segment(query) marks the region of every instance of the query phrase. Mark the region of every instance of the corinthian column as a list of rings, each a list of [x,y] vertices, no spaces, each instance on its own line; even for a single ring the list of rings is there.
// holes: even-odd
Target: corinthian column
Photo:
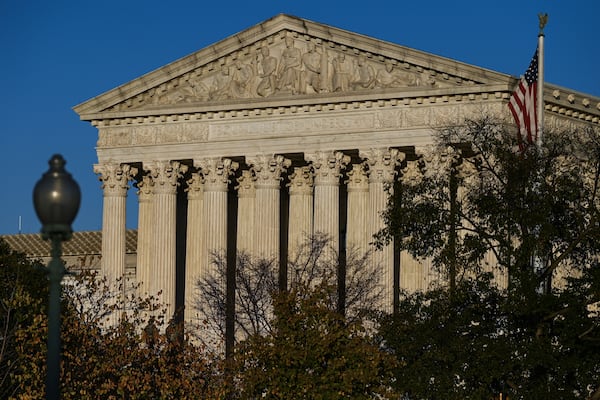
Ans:
[[[293,173],[289,175],[290,183],[288,184],[289,188],[289,220],[288,249],[289,259],[294,260],[301,244],[305,242],[313,232],[313,175],[309,166],[295,168]]]
[[[368,203],[369,215],[368,240],[373,241],[373,235],[386,226],[381,216],[387,207],[388,195],[387,189],[391,192],[396,172],[396,167],[404,157],[404,153],[400,153],[395,149],[385,149],[373,149],[366,151],[361,151],[359,154],[361,158],[365,158],[369,169],[369,199]],[[383,284],[384,294],[382,309],[388,312],[392,311],[394,299],[394,265],[393,242],[380,250],[376,250],[373,254],[374,266],[381,271],[381,283]]]
[[[254,221],[255,215],[254,210],[256,193],[254,183],[254,178],[250,170],[243,170],[241,176],[237,179],[238,185],[236,188],[238,195],[238,208],[237,231],[237,249],[244,252],[253,253],[254,233]]]
[[[148,165],[144,163],[144,169],[148,171],[154,182],[153,220],[154,230],[154,249],[151,287],[153,292],[162,291],[162,299],[165,304],[168,319],[174,315],[176,298],[176,225],[177,193],[178,181],[187,170],[187,166],[175,161],[154,161]]]
[[[336,253],[339,252],[339,183],[341,172],[350,161],[350,157],[340,152],[318,152],[310,154],[305,154],[306,160],[311,162],[314,175],[314,232],[326,234],[331,240],[331,244]]]
[[[346,181],[348,198],[347,201],[347,249],[358,251],[358,256],[360,256],[368,250],[367,225],[367,210],[369,195],[369,188],[367,175],[363,164],[354,164],[351,170],[347,172],[348,180]]]
[[[194,160],[194,166],[200,168],[205,180],[204,189],[203,209],[204,221],[205,243],[202,248],[205,253],[202,257],[203,261],[200,268],[200,277],[203,278],[210,274],[214,259],[214,255],[219,254],[225,261],[227,242],[227,202],[229,177],[238,167],[238,163],[234,162],[229,159],[215,158],[205,158],[207,159]]]
[[[138,191],[138,226],[137,249],[136,276],[137,282],[139,286],[139,294],[144,297],[148,295],[156,295],[156,293],[151,293],[152,272],[153,248],[154,241],[153,238],[153,183],[152,178],[147,174],[143,176],[141,181],[137,183]]]
[[[102,252],[101,272],[113,289],[118,279],[122,279],[125,274],[126,258],[126,199],[129,182],[138,171],[128,164],[108,163],[94,165],[94,172],[99,175],[99,179],[102,183],[103,195]],[[121,290],[125,288],[123,283]]]
[[[184,316],[186,324],[195,324],[195,307],[197,282],[200,275],[201,266],[205,252],[203,249],[204,242],[203,203],[204,180],[200,173],[191,173],[191,177],[187,182],[187,194],[188,202],[187,217],[185,279],[184,306]]]
[[[247,158],[247,163],[251,165],[251,169],[255,177],[256,200],[255,201],[255,221],[254,225],[255,239],[255,255],[259,257],[269,259],[274,258],[278,258],[279,250],[280,208],[280,187],[281,173],[286,171],[291,164],[291,161],[279,155],[275,156],[258,155],[254,157]]]

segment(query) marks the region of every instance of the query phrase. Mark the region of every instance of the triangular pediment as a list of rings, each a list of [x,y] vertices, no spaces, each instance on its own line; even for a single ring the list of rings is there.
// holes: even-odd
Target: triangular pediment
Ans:
[[[325,25],[286,15],[280,15],[230,37],[79,105],[73,109],[84,119],[94,119],[103,115],[136,114],[164,108],[221,105],[282,100],[292,101],[318,97],[347,96],[403,91],[427,91],[476,85],[507,84],[511,78],[506,75]]]

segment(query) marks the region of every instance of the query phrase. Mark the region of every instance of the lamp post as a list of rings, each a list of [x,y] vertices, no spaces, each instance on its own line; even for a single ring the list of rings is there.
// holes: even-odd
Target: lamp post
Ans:
[[[64,168],[66,162],[60,154],[54,154],[49,162],[50,168],[35,185],[33,193],[33,200],[35,211],[42,225],[42,239],[51,241],[51,260],[48,265],[49,293],[47,359],[47,374],[46,389],[47,399],[59,399],[60,359],[60,305],[61,281],[65,273],[65,268],[61,259],[61,242],[70,239],[72,232],[71,225],[77,214],[79,208],[81,196],[80,189],[77,183]]]

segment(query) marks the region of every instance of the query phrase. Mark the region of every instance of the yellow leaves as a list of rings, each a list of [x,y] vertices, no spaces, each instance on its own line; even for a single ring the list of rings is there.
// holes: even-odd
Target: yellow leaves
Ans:
[[[73,300],[67,292],[62,314],[61,334],[62,342],[61,392],[63,400],[78,399],[108,399],[213,398],[223,397],[213,381],[220,381],[221,368],[203,353],[204,349],[187,342],[181,337],[174,341],[165,333],[164,316],[156,314],[156,329],[153,335],[153,345],[149,346],[143,337],[141,327],[145,325],[146,306],[152,301],[132,303],[132,307],[138,307],[138,312],[123,315],[117,326],[103,328],[99,325],[102,320],[94,315],[101,315],[111,308],[111,303],[98,303],[88,310],[71,306]],[[14,398],[25,399],[43,399],[45,385],[46,341],[47,319],[43,309],[29,315],[27,324],[21,325],[15,332],[15,350],[18,355],[12,380],[18,386],[18,394]],[[92,299],[108,298],[101,293],[89,293]],[[102,290],[102,285],[90,285],[87,289]]]

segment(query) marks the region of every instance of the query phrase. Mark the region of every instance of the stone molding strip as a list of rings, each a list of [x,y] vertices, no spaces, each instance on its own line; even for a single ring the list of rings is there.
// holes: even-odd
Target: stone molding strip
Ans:
[[[275,101],[272,98],[255,102],[251,101],[234,104],[222,104],[206,106],[184,107],[149,110],[138,110],[134,112],[103,113],[88,116],[93,126],[100,127],[165,122],[208,120],[254,116],[297,114],[297,113],[352,109],[358,110],[401,105],[402,106],[484,100],[509,99],[510,91],[507,85],[488,85],[486,86],[472,86],[453,89],[452,93],[448,93],[447,89],[419,90],[402,91],[400,95],[397,90],[389,90],[353,96],[343,95],[336,96],[332,95],[322,98],[307,95],[303,100],[300,96],[293,99]]]
[[[300,101],[282,101],[277,103],[265,101],[248,108],[248,104],[234,105],[227,110],[219,110],[218,106],[179,109],[175,114],[173,109],[165,110],[165,113],[148,113],[144,115],[133,113],[129,116],[124,116],[119,113],[111,118],[94,119],[90,122],[96,127],[102,127],[136,125],[160,123],[172,123],[188,121],[205,121],[241,118],[256,116],[290,115],[306,113],[316,113],[325,111],[353,109],[358,110],[399,106],[414,106],[432,104],[455,103],[486,100],[507,100],[510,96],[510,92],[503,84],[492,87],[483,87],[479,90],[472,90],[480,87],[471,87],[466,91],[458,90],[453,95],[429,92],[427,96],[418,96],[413,92],[404,97],[381,94],[378,96],[374,95],[362,96],[354,101],[342,95],[337,102],[330,96],[321,103],[313,98],[304,102]],[[583,98],[581,107],[568,106],[553,99],[546,93],[545,100],[545,108],[546,112],[600,125],[600,113],[596,113],[593,107]],[[600,109],[600,102],[596,108]],[[110,117],[108,114],[101,117]]]

